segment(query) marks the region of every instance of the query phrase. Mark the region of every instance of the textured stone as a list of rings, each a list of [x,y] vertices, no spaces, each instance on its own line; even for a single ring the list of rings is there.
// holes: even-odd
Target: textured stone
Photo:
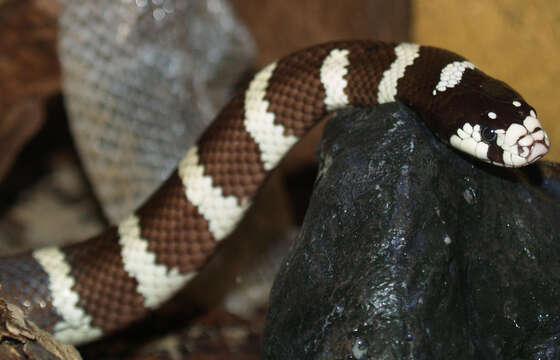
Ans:
[[[435,139],[411,111],[399,104],[387,104],[368,111],[356,110],[343,111],[327,124],[323,140],[320,171],[303,227],[275,282],[271,295],[263,346],[263,359],[557,359],[560,355],[560,303],[557,298],[560,293],[560,193],[559,168],[552,165],[515,170],[493,167],[464,157]]]
[[[234,15],[227,1],[140,0],[136,1],[61,1],[62,9],[59,19],[59,50],[62,68],[64,92],[72,132],[86,172],[105,213],[112,222],[119,222],[143,202],[169,175],[186,151],[227,101],[252,59],[255,49],[250,35]]]

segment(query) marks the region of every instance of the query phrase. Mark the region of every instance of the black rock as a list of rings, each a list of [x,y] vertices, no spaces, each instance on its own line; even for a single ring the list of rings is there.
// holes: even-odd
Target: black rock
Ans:
[[[388,104],[369,110],[352,109],[340,112],[328,123],[323,137],[320,171],[303,227],[282,267],[272,290],[263,344],[263,359],[560,359],[560,170],[552,165],[531,166],[521,170],[510,170],[487,165],[463,156],[437,140],[420,122],[415,114],[401,104]]]

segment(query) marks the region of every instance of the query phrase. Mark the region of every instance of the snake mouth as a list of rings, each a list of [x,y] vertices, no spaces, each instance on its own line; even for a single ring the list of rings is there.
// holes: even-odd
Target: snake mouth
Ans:
[[[533,113],[524,119],[523,124],[515,123],[509,126],[507,130],[498,134],[497,143],[503,150],[503,165],[509,167],[521,167],[532,163],[541,158],[548,153],[550,142],[548,136]]]

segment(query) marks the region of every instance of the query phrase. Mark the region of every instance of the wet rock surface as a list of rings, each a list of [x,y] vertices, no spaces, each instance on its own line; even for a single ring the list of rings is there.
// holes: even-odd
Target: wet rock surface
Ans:
[[[435,139],[406,107],[398,104],[387,104],[368,111],[353,109],[339,112],[327,125],[323,139],[320,171],[303,227],[281,269],[272,291],[263,344],[264,359],[560,359],[560,172],[558,166],[544,163],[519,170],[496,168],[464,157]]]

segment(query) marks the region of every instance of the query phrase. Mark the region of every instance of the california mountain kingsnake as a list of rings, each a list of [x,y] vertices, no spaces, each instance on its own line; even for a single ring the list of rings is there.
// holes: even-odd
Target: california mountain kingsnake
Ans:
[[[509,86],[484,74],[463,58],[446,50],[406,43],[396,44],[368,41],[349,41],[323,44],[300,51],[271,64],[256,74],[246,89],[233,98],[160,188],[133,214],[116,226],[85,242],[60,248],[52,247],[0,259],[0,296],[25,308],[30,318],[65,342],[78,343],[90,341],[126,325],[157,307],[185,285],[209,259],[218,243],[233,231],[268,174],[297,141],[329,112],[347,106],[365,107],[400,100],[417,112],[436,136],[462,151],[490,163],[510,167],[524,166],[540,158],[548,151],[549,141],[532,108]]]

